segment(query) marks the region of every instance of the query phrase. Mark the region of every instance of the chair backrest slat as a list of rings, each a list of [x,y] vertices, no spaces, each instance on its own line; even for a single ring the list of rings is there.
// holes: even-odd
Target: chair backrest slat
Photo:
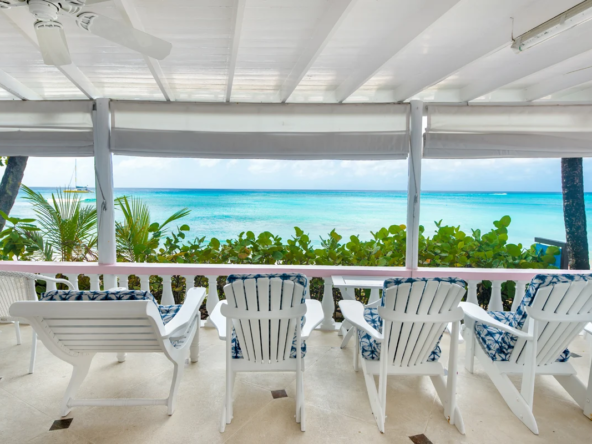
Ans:
[[[388,314],[394,312],[415,315],[445,314],[450,311],[456,309],[465,292],[464,287],[456,283],[427,279],[411,279],[407,281],[395,279],[391,281],[386,280],[383,295],[382,305],[379,309],[379,314],[384,320],[385,339],[382,344],[381,357],[386,356],[387,364],[398,367],[407,366],[414,366],[426,362],[435,348],[446,326],[445,322],[413,321],[402,321]],[[388,352],[385,353],[384,347],[388,347]]]
[[[223,307],[222,314],[231,318],[242,356],[245,360],[263,365],[289,359],[292,351],[292,345],[296,332],[296,328],[304,311],[302,310],[305,291],[305,286],[298,282],[305,283],[305,277],[301,275],[236,275],[231,275],[228,279],[229,283],[224,288],[229,306],[239,311],[228,310]],[[264,312],[269,312],[269,316],[265,315]]]
[[[419,341],[420,335],[425,332],[424,338],[427,337],[428,332],[428,328],[425,323],[414,323],[409,338],[409,343],[413,345],[412,347],[407,347],[401,365],[404,366],[414,365],[416,359],[422,348],[417,345],[422,342]],[[439,286],[437,281],[428,281],[425,286],[424,293],[427,297],[421,297],[419,305],[416,312],[419,315],[428,314],[431,305]]]
[[[0,271],[0,318],[10,318],[9,309],[12,303],[19,301],[35,300],[36,299],[34,275],[28,273],[24,273]]]
[[[586,275],[560,275],[556,276],[540,275],[535,277],[531,283],[531,290],[532,297],[529,303],[522,303],[520,312],[526,312],[526,308],[530,302],[531,309],[544,312],[552,315],[587,314],[592,310],[592,284],[591,277]],[[537,321],[537,339],[536,362],[539,366],[548,365],[557,361],[569,344],[584,326],[586,322],[552,321]],[[510,362],[516,362],[524,365],[526,354],[526,341],[522,339],[517,339],[510,357]],[[520,328],[527,332],[529,323],[534,321],[523,316],[522,321],[526,320]]]

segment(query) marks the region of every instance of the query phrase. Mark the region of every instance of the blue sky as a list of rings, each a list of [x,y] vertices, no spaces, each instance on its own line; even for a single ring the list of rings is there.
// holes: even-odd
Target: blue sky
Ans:
[[[407,185],[407,162],[399,160],[390,161],[306,161],[186,159],[151,158],[114,156],[115,186],[119,188],[219,188],[242,189],[312,189],[357,190],[405,190]],[[560,159],[484,159],[480,160],[423,160],[422,190],[438,191],[561,191]],[[73,183],[74,158],[30,158],[23,182],[29,186],[65,187]],[[93,158],[79,158],[78,163],[78,185],[94,186]],[[592,159],[585,159],[584,164],[586,191],[592,191]]]

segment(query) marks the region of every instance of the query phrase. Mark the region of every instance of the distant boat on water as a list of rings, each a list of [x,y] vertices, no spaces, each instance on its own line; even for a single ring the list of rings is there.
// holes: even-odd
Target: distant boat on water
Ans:
[[[75,160],[75,169],[74,173],[75,179],[75,185],[73,188],[71,187],[65,189],[64,192],[67,193],[81,193],[83,194],[88,193],[92,193],[92,191],[86,186],[78,186],[77,183],[77,160]]]

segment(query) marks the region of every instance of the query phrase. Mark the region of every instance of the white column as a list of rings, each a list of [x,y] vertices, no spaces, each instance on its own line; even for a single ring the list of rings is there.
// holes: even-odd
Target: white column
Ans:
[[[501,293],[501,289],[502,281],[492,281],[492,288],[490,300],[488,306],[488,311],[503,311],[503,306]]]
[[[408,159],[408,193],[407,216],[406,266],[406,268],[413,270],[418,268],[418,249],[419,227],[421,182],[421,162],[423,151],[423,102],[419,100],[411,100],[410,136],[410,151]]]
[[[163,286],[161,301],[161,305],[175,305],[174,297],[172,289],[172,276],[162,276],[162,288]]]
[[[333,295],[333,283],[331,277],[325,277],[324,280],[324,289],[322,301],[322,306],[324,314],[324,319],[320,327],[322,331],[323,330],[335,330],[335,322],[333,317],[335,309],[335,305]]]
[[[78,281],[78,274],[64,274],[65,277],[66,275],[67,280],[71,282],[71,283],[74,287],[75,290],[79,290]]]
[[[206,276],[208,283],[208,290],[206,304],[206,308],[208,312],[208,318],[205,324],[208,327],[215,327],[211,320],[209,318],[209,314],[212,313],[219,301],[219,297],[217,289],[217,280],[218,276]]]
[[[478,305],[477,291],[477,286],[479,282],[479,281],[474,280],[470,280],[468,281],[467,302],[472,303],[476,305]]]
[[[98,222],[98,259],[100,265],[110,265],[116,263],[116,248],[115,231],[112,157],[110,149],[110,124],[111,120],[109,106],[109,99],[99,98],[96,102],[94,114],[94,157],[95,161],[96,199]],[[112,275],[104,275],[104,289],[117,287],[116,277]]]
[[[140,278],[141,290],[150,292],[150,276],[148,275],[140,275],[139,278]]]
[[[97,274],[89,274],[88,276],[90,280],[90,290],[93,291],[100,291],[100,282],[99,275]]]
[[[511,309],[512,312],[515,312],[520,304],[522,300],[525,295],[526,285],[530,282],[528,281],[522,281],[518,280],[520,281],[515,281],[516,285],[515,295],[514,298]]]

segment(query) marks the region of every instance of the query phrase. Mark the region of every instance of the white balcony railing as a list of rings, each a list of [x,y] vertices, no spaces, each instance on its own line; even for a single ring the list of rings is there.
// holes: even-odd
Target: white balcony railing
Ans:
[[[150,290],[150,276],[158,276],[162,278],[162,305],[174,304],[172,276],[180,276],[193,286],[196,276],[206,276],[208,283],[208,291],[206,307],[210,314],[219,300],[216,283],[218,276],[225,276],[235,273],[301,273],[310,278],[320,278],[324,280],[324,288],[322,302],[325,318],[320,328],[330,330],[337,328],[334,318],[335,307],[332,276],[389,277],[453,277],[464,279],[468,283],[467,302],[477,303],[477,285],[483,281],[492,281],[492,290],[488,310],[503,311],[501,288],[503,282],[516,281],[516,295],[513,302],[512,311],[516,308],[524,296],[526,286],[533,276],[540,273],[564,274],[575,272],[564,270],[438,268],[422,268],[415,270],[390,267],[303,266],[206,264],[164,264],[142,263],[119,263],[111,265],[101,265],[97,263],[83,262],[0,262],[0,270],[31,272],[54,278],[58,274],[65,276],[77,289],[80,275],[90,277],[90,290],[99,290],[100,276],[111,276],[120,287],[128,288],[129,276],[137,276],[140,280],[142,290]],[[55,289],[55,284],[48,282],[48,290]],[[343,298],[351,298],[353,294],[344,292]]]

